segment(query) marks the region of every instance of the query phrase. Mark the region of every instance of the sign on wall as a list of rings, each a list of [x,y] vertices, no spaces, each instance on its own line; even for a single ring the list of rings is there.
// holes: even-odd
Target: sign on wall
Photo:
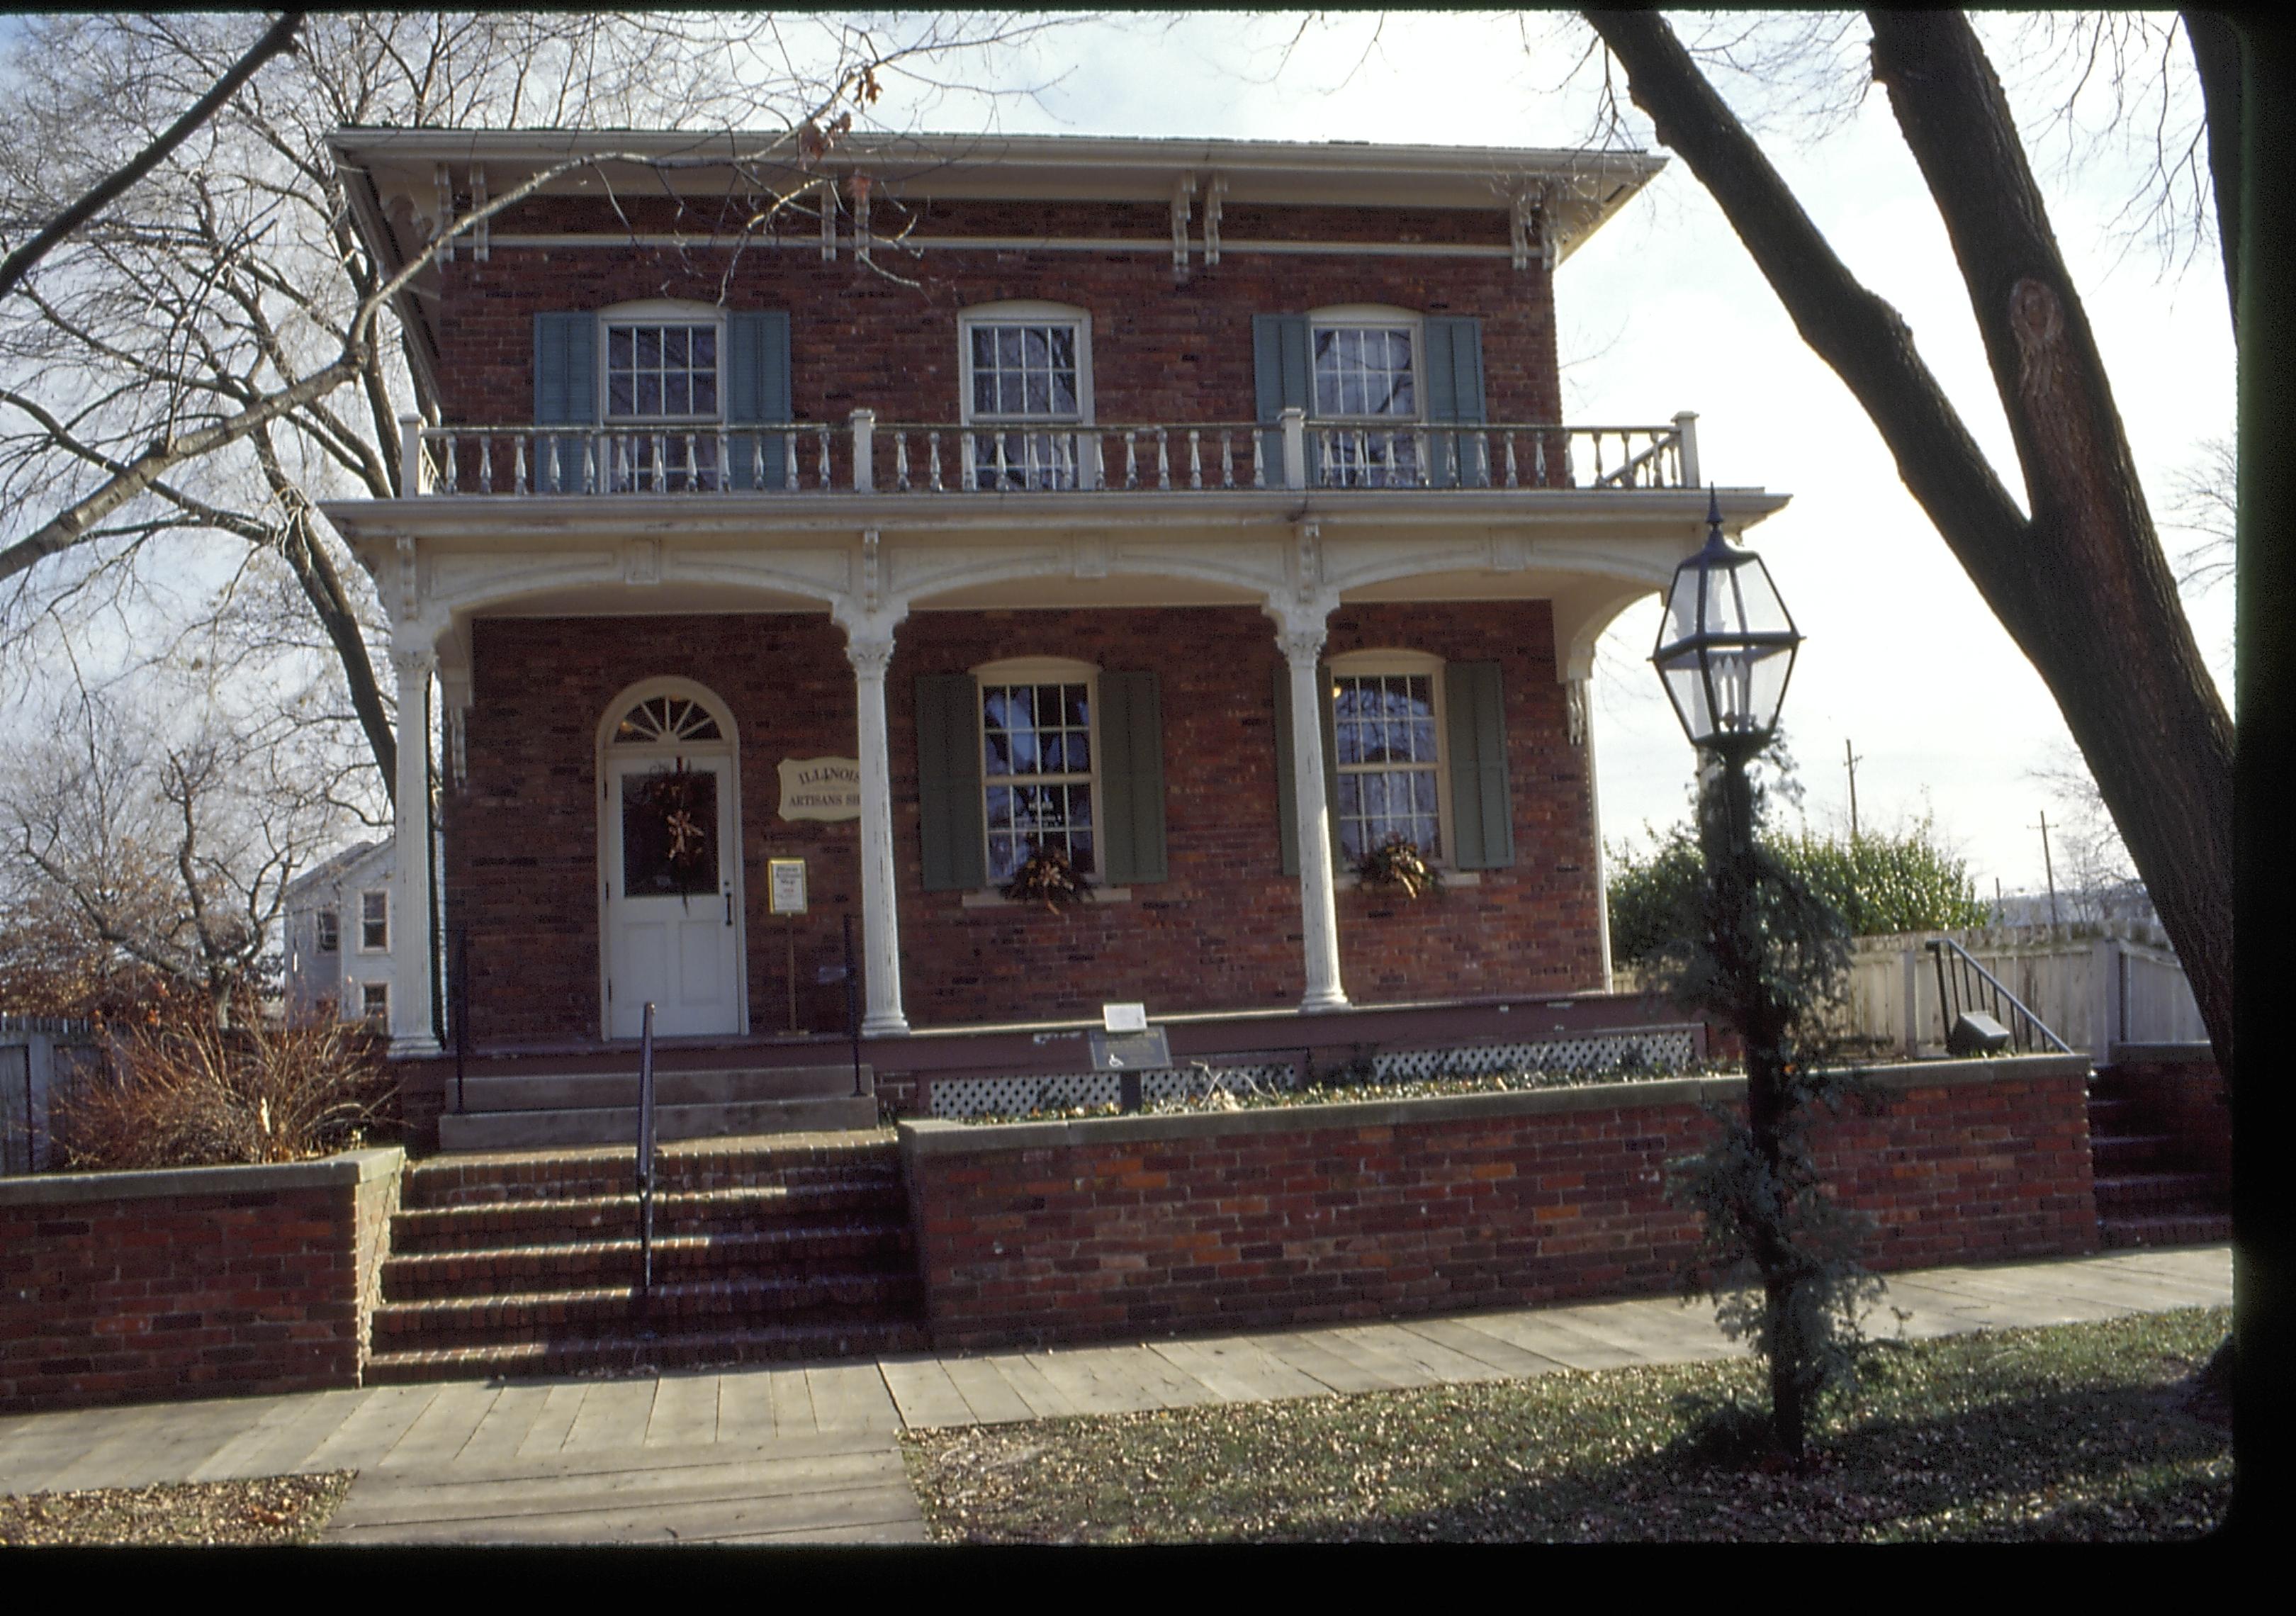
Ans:
[[[808,759],[784,759],[778,764],[781,791],[780,817],[784,820],[843,821],[859,817],[861,808],[857,759],[822,757]]]
[[[769,893],[769,913],[776,915],[802,915],[808,910],[807,866],[803,858],[777,858],[768,859]]]

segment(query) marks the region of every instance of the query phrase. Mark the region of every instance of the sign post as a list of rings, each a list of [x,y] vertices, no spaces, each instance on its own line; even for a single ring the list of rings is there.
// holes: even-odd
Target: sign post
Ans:
[[[787,982],[789,1031],[798,1032],[795,947],[795,918],[808,911],[807,865],[803,858],[769,858],[768,863],[769,913],[787,917],[785,934],[787,947]]]

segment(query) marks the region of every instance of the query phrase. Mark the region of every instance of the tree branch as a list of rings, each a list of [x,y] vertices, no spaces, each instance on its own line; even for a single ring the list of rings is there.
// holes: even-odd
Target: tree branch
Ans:
[[[219,79],[212,89],[156,140],[71,204],[37,236],[0,261],[0,298],[5,295],[53,247],[117,198],[165,159],[223,106],[264,62],[291,46],[305,16],[300,10],[283,12],[269,31]]]

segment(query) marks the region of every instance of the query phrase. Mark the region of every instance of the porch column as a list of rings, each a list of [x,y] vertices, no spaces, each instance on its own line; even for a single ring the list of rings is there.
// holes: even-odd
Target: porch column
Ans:
[[[429,807],[429,691],[438,659],[432,647],[399,644],[391,652],[398,688],[393,877],[389,938],[393,975],[389,995],[391,1054],[410,1056],[438,1054],[431,1008],[431,843]]]
[[[857,758],[861,800],[860,838],[864,986],[865,992],[863,1034],[873,1037],[906,1035],[910,1029],[902,1007],[890,800],[885,677],[895,647],[890,628],[867,634],[849,626],[847,652],[857,677],[858,739]]]
[[[1278,638],[1289,665],[1296,829],[1300,859],[1306,987],[1300,1006],[1304,1013],[1347,1008],[1349,1002],[1342,987],[1337,931],[1334,877],[1324,783],[1319,660],[1325,640],[1324,617],[1288,611],[1279,621]]]

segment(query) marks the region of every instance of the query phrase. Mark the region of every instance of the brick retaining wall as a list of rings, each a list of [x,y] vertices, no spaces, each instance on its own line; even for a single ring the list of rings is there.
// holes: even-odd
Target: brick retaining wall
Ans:
[[[986,1127],[912,1121],[900,1129],[933,1339],[943,1349],[1252,1327],[1658,1292],[1669,1288],[1695,1241],[1696,1222],[1664,1201],[1664,1164],[1700,1149],[1710,1128],[1699,1103],[1743,1104],[1743,1079],[1731,1079],[1376,1102],[1336,1106]],[[1871,1266],[1882,1269],[2090,1251],[2097,1242],[2085,1107],[2086,1057],[2051,1056],[1891,1068],[1875,1075],[1877,1112],[1826,1119],[1816,1130],[1817,1154],[1841,1200],[1877,1218]]]
[[[0,1181],[0,1413],[206,1395],[273,1393],[360,1385],[367,1352],[367,1317],[377,1298],[390,1216],[397,1210],[404,1152],[395,1147],[355,1152],[320,1161],[279,1165],[30,1177]]]

